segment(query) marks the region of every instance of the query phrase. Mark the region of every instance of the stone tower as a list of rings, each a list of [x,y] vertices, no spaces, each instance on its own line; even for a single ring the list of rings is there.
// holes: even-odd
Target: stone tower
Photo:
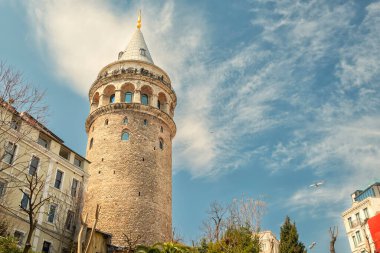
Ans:
[[[140,243],[149,244],[171,240],[172,229],[172,140],[176,133],[176,128],[173,118],[176,105],[176,95],[171,85],[170,77],[162,69],[155,65],[153,61],[141,31],[141,15],[137,27],[126,49],[118,54],[118,60],[109,64],[102,69],[89,91],[90,113],[86,121],[86,131],[88,135],[87,159],[91,161],[89,168],[90,175],[84,209],[89,215],[88,223],[91,227],[97,203],[101,206],[100,216],[97,227],[101,231],[112,235],[112,245],[122,247],[126,245],[123,234],[141,237]]]

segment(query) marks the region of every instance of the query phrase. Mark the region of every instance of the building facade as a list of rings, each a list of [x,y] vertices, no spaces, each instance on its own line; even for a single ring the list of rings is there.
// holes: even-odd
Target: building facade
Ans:
[[[276,237],[272,232],[273,231],[263,231],[258,233],[260,244],[260,253],[278,253],[279,251],[279,242]]]
[[[86,131],[88,135],[87,159],[91,161],[89,168],[90,177],[85,202],[85,212],[89,214],[89,225],[91,226],[97,203],[101,206],[100,216],[96,228],[105,233],[112,235],[111,244],[115,247],[123,248],[126,244],[126,235],[138,240],[139,244],[149,244],[171,240],[172,231],[172,140],[176,133],[176,128],[173,118],[177,100],[168,75],[162,69],[155,65],[153,61],[141,31],[141,18],[139,18],[137,29],[133,35],[126,49],[119,53],[118,60],[105,66],[101,71],[89,91],[90,113],[86,121]]]
[[[6,223],[6,234],[16,237],[20,246],[24,247],[29,229],[28,214],[31,205],[36,207],[34,217],[37,221],[36,228],[31,238],[31,245],[33,251],[54,253],[69,252],[72,246],[78,214],[82,206],[83,194],[82,189],[88,178],[87,169],[89,162],[77,153],[68,148],[61,139],[32,117],[26,113],[19,113],[8,103],[2,101],[0,109],[0,151],[1,157],[0,168],[0,220]],[[36,208],[39,202],[41,207]]]
[[[373,184],[364,190],[358,190],[354,192],[351,196],[352,200],[352,206],[348,209],[342,213],[343,220],[351,250],[354,253],[375,252],[375,246],[371,236],[367,221],[374,216],[380,212],[380,183],[378,182]]]

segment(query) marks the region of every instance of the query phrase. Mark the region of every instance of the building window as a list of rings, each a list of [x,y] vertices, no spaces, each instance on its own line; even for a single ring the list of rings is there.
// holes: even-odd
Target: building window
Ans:
[[[20,207],[23,209],[27,209],[29,202],[29,194],[25,193],[23,193],[23,196],[21,200]]]
[[[77,190],[79,182],[78,180],[74,179],[73,178],[71,189],[71,195],[72,197],[76,197],[77,195]]]
[[[143,122],[144,126],[147,126],[148,124],[148,120],[146,119],[145,118]]]
[[[160,130],[162,134],[163,132],[163,127],[161,125]]]
[[[361,222],[360,215],[361,214],[357,213],[355,214],[357,225],[360,225]]]
[[[358,243],[354,234],[352,237],[353,242],[355,247],[357,247]]]
[[[8,141],[7,147],[6,145],[5,150],[3,158],[3,162],[7,163],[8,164],[12,164],[14,160],[17,146],[16,144],[9,142]]]
[[[37,143],[47,149],[48,149],[49,145],[50,142],[48,138],[42,134],[40,134],[38,138]]]
[[[75,157],[74,160],[74,165],[78,167],[82,168],[83,162],[82,160],[77,157]]]
[[[2,181],[0,181],[0,200],[1,198],[5,193],[6,186],[6,182]]]
[[[368,219],[369,217],[368,208],[364,208],[363,211],[365,218]]]
[[[132,103],[133,95],[133,93],[131,92],[126,92],[125,95],[125,102],[128,103]]]
[[[127,132],[123,132],[121,138],[121,140],[126,141],[130,140],[129,139],[129,133]]]
[[[348,219],[348,223],[350,228],[353,228],[353,224],[352,219],[350,216]]]
[[[108,125],[109,121],[110,120],[106,119],[104,124],[107,125]]]
[[[141,104],[146,105],[148,105],[149,98],[147,94],[142,94],[141,97]]]
[[[30,163],[29,168],[29,175],[35,176],[34,175],[36,174],[38,167],[40,159],[38,157],[34,156],[33,156]]]
[[[11,128],[17,131],[19,131],[21,126],[21,119],[17,117],[13,117],[11,121],[10,126]]]
[[[59,151],[59,156],[60,156],[65,159],[68,160],[69,160],[70,156],[70,151],[65,148],[61,146],[60,153]]]
[[[362,241],[360,231],[357,231],[355,232],[358,243],[361,243]]]
[[[159,99],[157,102],[157,108],[160,109],[161,109],[161,103]]]
[[[57,206],[53,204],[51,204],[50,207],[48,215],[48,222],[53,223],[54,221],[57,208]]]
[[[71,230],[72,226],[72,222],[73,222],[74,215],[73,211],[69,210],[67,214],[66,220],[65,223],[65,227],[67,230]]]
[[[57,170],[56,175],[54,186],[55,188],[60,189],[61,187],[63,175],[63,172],[59,170]]]
[[[142,56],[146,56],[146,49],[142,48],[140,48],[139,52],[140,50],[140,55]]]
[[[164,148],[164,141],[161,139],[159,139],[159,146],[162,151]]]
[[[93,138],[91,138],[89,146],[89,149],[92,149],[93,143]]]
[[[25,235],[23,232],[17,230],[13,233],[15,234],[13,235],[15,239],[16,237],[17,241],[18,246],[21,246],[23,244],[23,240]]]
[[[123,124],[126,124],[124,125],[128,124],[128,118],[126,116],[123,120]]]
[[[45,253],[50,253],[51,243],[46,241],[44,241],[42,247],[42,251],[40,252]]]
[[[109,101],[110,103],[114,103],[115,101],[115,94],[112,94],[110,97]]]

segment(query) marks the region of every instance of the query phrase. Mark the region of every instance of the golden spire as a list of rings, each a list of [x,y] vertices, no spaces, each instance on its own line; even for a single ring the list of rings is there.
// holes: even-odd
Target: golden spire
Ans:
[[[137,23],[137,28],[140,29],[141,27],[141,9],[139,12]]]

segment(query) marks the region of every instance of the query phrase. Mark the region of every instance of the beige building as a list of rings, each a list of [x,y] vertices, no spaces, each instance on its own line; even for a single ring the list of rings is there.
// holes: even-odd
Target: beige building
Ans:
[[[26,113],[19,113],[9,104],[1,101],[0,114],[0,152],[1,156],[0,167],[0,220],[7,220],[8,229],[7,233],[18,238],[20,247],[24,247],[29,229],[28,216],[26,211],[40,203],[40,208],[36,207],[34,217],[37,221],[36,228],[30,240],[33,251],[54,253],[69,252],[73,239],[79,210],[80,210],[83,197],[82,189],[88,178],[87,169],[89,162],[84,158],[66,146],[62,140],[40,123]]]
[[[279,251],[279,242],[274,234],[270,231],[263,231],[258,234],[260,242],[260,246],[261,248],[260,253],[278,253]]]
[[[102,209],[96,228],[102,232],[111,235],[111,243],[114,249],[123,249],[127,244],[127,235],[140,244],[150,244],[158,242],[170,241],[172,233],[172,141],[176,133],[176,126],[173,120],[177,99],[169,77],[165,71],[155,65],[141,31],[141,20],[139,17],[138,26],[125,50],[119,53],[118,59],[101,69],[89,91],[90,113],[86,121],[86,131],[88,135],[87,159],[91,161],[89,168],[90,175],[85,202],[85,212],[89,214],[89,227],[93,222],[93,216],[98,203]]]
[[[342,213],[343,222],[346,230],[346,234],[349,242],[352,253],[357,253],[374,252],[374,243],[371,237],[367,222],[367,220],[375,215],[380,212],[380,183],[378,182],[373,184],[364,190],[357,190],[351,195],[352,199],[352,206],[348,209]]]

